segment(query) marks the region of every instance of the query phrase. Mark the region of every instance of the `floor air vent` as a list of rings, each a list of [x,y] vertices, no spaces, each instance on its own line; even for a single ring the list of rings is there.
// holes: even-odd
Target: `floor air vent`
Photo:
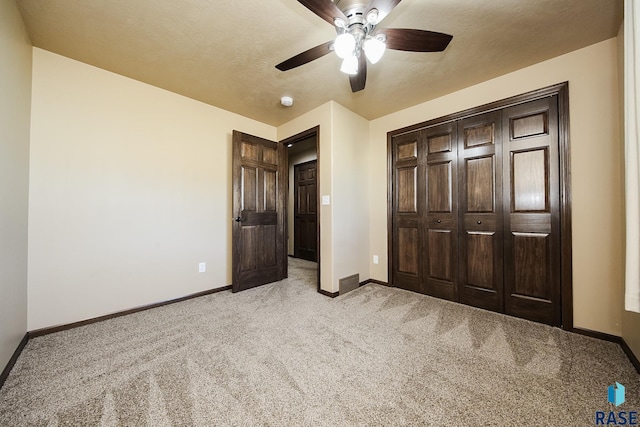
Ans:
[[[342,295],[359,287],[359,274],[356,274],[340,279],[339,280],[339,295]]]

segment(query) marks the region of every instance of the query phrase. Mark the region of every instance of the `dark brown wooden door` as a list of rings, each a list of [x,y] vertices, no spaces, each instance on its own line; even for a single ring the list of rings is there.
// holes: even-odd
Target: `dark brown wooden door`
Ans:
[[[561,190],[568,194],[566,163],[561,164],[561,147],[567,148],[564,131],[566,110],[565,88],[552,94],[537,93],[530,97],[520,96],[502,103],[474,109],[390,134],[389,146],[390,282],[395,286],[486,309],[553,325],[571,324],[571,312],[563,309],[563,295],[567,304],[571,297],[564,274],[570,274],[570,220],[567,197],[561,200]]]
[[[458,121],[458,134],[460,222],[459,283],[460,302],[494,311],[503,311],[503,252],[502,223],[502,133],[501,112],[497,111],[472,117]]]
[[[457,131],[455,121],[427,128],[422,131],[421,143],[419,147],[419,188],[426,197],[418,197],[418,204],[426,203],[426,216],[424,225],[425,251],[421,254],[424,273],[423,293],[442,298],[457,301],[457,282],[458,270],[457,266],[458,250],[458,190],[457,167]],[[423,187],[422,181],[427,182]]]
[[[317,261],[317,160],[312,161],[300,164],[294,166],[294,256],[311,261]]]
[[[505,109],[502,124],[504,139],[504,198],[503,202],[505,245],[505,313],[558,326],[561,322],[560,245],[559,147],[557,95]]]
[[[457,301],[457,269],[458,231],[456,154],[457,146],[455,121],[446,124],[430,127],[394,137],[392,141],[393,169],[393,252],[393,284],[401,288]]]
[[[233,206],[232,259],[233,278],[232,289],[235,292],[283,279],[287,276],[285,242],[285,195],[287,183],[287,159],[284,146],[272,141],[235,131],[233,131]]]
[[[421,131],[413,132],[396,136],[392,139],[392,192],[393,196],[392,207],[392,229],[393,234],[391,254],[393,258],[392,279],[394,285],[401,288],[418,292],[423,292],[423,274],[424,233],[422,216],[424,212],[424,196],[418,196],[426,194],[426,181],[417,177],[426,175]],[[419,156],[423,159],[419,164]]]

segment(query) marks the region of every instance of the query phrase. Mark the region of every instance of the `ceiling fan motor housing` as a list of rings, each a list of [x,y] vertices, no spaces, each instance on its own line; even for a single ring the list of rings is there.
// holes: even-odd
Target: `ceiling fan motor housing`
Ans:
[[[368,5],[358,0],[335,0],[335,3],[342,11],[349,20],[344,26],[342,22],[336,23],[336,30],[339,34],[345,30],[354,36],[358,48],[362,43],[367,35],[371,33],[375,25],[375,24],[369,22],[365,14]]]

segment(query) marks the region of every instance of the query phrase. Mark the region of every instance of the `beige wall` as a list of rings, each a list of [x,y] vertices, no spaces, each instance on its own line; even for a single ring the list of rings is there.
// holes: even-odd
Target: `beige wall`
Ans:
[[[387,244],[386,161],[386,132],[561,82],[569,81],[572,191],[574,326],[616,335],[621,335],[622,307],[623,250],[620,243],[623,236],[623,226],[621,222],[623,196],[620,170],[619,107],[616,42],[615,38],[535,65],[370,122],[370,151],[371,161],[369,169],[370,203],[370,252],[381,256],[379,265],[371,265],[371,277],[387,281]]]
[[[368,155],[365,150],[368,137],[368,121],[334,102],[331,101],[289,122],[278,127],[278,140],[282,140],[319,125],[319,193],[330,197],[330,205],[320,205],[320,249],[321,289],[330,292],[338,292],[338,279],[353,274],[360,274],[361,280],[368,279],[367,246],[368,217],[366,210],[368,205],[367,180],[367,171]]]
[[[322,195],[331,195],[331,182],[332,124],[332,102],[328,102],[282,125],[277,128],[277,140],[280,141],[312,128],[319,126],[318,137],[318,192]],[[332,237],[331,233],[332,221],[331,205],[327,206],[320,205],[319,210],[320,234],[320,288],[326,291],[333,292],[332,280],[333,276],[332,251]]]
[[[31,43],[25,29],[19,12],[14,1],[5,0],[0,3],[0,213],[0,373],[27,331],[27,226],[29,159],[29,134],[31,91],[32,59]]]
[[[30,330],[76,321],[231,284],[231,133],[235,129],[274,140],[277,129],[243,117],[34,47],[29,224],[29,253],[28,326]],[[207,272],[198,274],[198,262],[207,262]]]
[[[621,25],[617,36],[618,72],[618,87],[620,96],[619,101],[619,107],[621,112],[619,120],[620,134],[620,146],[621,158],[624,154],[624,114],[621,113],[624,111],[624,25]],[[636,313],[627,311],[623,311],[622,318],[622,337],[634,353],[639,360],[640,358],[640,313]],[[620,165],[621,174],[623,174],[625,165],[623,160]],[[625,221],[624,214],[621,221]],[[624,238],[622,242],[624,248]],[[623,298],[624,296],[624,288],[623,290]],[[624,174],[622,177],[624,181]]]
[[[294,179],[294,167],[295,165],[318,159],[316,151],[317,149],[312,147],[304,151],[295,153],[289,155],[289,174],[288,219],[288,255],[294,255],[294,211],[295,203],[294,196],[295,198]],[[315,137],[312,138],[315,142]]]
[[[358,273],[361,281],[370,278],[368,255],[369,241],[369,195],[367,190],[369,154],[367,149],[369,122],[337,103],[332,103],[333,116],[332,176],[333,236],[334,292],[339,290],[338,280]]]

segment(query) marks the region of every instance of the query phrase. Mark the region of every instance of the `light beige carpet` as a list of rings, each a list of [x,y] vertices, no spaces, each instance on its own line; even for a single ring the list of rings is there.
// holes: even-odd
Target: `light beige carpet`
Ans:
[[[616,381],[626,386],[627,400],[618,410],[640,410],[640,378],[617,345],[566,332],[562,330],[382,286],[370,284],[332,300],[316,292],[314,263],[291,259],[290,279],[237,294],[219,293],[31,340],[24,350],[0,394],[0,426],[185,426],[233,425],[310,426],[337,425],[526,426],[593,426],[595,411],[611,411],[606,388]]]

